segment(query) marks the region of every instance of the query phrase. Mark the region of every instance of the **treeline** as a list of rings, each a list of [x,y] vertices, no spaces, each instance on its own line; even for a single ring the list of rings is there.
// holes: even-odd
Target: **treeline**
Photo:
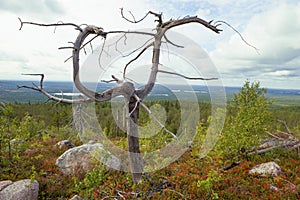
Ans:
[[[5,108],[12,111],[4,115],[3,109],[0,113],[0,116],[9,118],[11,123],[18,124],[27,116],[31,117],[36,122],[43,125],[44,128],[50,130],[58,132],[66,128],[74,128],[73,112],[72,109],[77,109],[76,105],[72,105],[60,103],[49,102],[47,103],[37,103],[33,104],[25,103],[10,103],[5,105]],[[89,112],[96,112],[97,117],[101,127],[107,137],[125,136],[124,131],[117,126],[117,123],[122,124],[124,120],[124,116],[122,106],[119,110],[111,108],[115,105],[108,102],[102,102],[100,103],[96,103],[91,107],[94,109]],[[176,132],[179,126],[181,118],[180,103],[177,101],[149,101],[144,103],[150,108],[154,106],[154,107],[162,109],[166,115],[165,124],[168,130]],[[210,113],[210,103],[199,103],[201,119],[206,121]],[[147,111],[142,108],[140,108],[139,116],[140,115],[139,123],[141,126],[146,125],[150,121],[150,117]],[[88,117],[88,108],[83,110],[85,113],[85,117]]]
[[[36,104],[12,103],[6,104],[5,107],[11,107],[12,111],[9,115],[10,121],[19,124],[25,116],[31,116],[33,120],[44,125],[45,128],[59,131],[64,128],[73,128],[73,118],[72,105],[60,103],[49,102],[47,103],[34,103]],[[117,110],[113,110],[111,102],[102,102],[94,104],[96,114],[101,127],[108,137],[124,136],[124,132],[116,126],[119,119],[121,124],[124,118],[122,109]],[[291,129],[300,129],[300,106],[292,106],[288,107],[271,107],[270,109],[271,113],[269,121],[273,121],[272,130],[283,130],[286,128],[284,124],[277,121],[285,121],[287,126]],[[145,102],[149,108],[155,105],[159,105],[159,107],[163,109],[166,114],[165,126],[172,132],[176,132],[181,120],[180,105],[178,101],[165,101],[151,101]],[[211,104],[208,103],[199,102],[200,116],[201,121],[205,123],[210,115]],[[142,108],[140,108],[140,120],[139,122],[141,126],[146,125],[150,118],[149,114]],[[228,105],[227,112],[228,118],[234,113]],[[0,111],[0,116],[4,113]]]

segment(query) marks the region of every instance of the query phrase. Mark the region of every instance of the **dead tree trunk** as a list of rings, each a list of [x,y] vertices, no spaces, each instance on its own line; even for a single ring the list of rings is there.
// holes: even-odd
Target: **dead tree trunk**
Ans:
[[[129,154],[130,168],[132,176],[134,182],[138,182],[142,179],[143,165],[143,161],[141,157],[139,144],[138,131],[139,106],[139,104],[135,98],[133,97],[128,98],[130,99],[126,99],[126,102],[128,102],[128,108],[127,117],[128,115],[127,124],[127,130],[128,148]]]

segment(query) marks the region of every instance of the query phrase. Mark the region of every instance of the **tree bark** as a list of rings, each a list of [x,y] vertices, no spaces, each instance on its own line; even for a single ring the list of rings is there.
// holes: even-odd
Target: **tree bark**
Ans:
[[[143,161],[141,157],[139,145],[138,130],[139,105],[138,101],[133,97],[128,98],[130,99],[126,99],[126,102],[128,102],[127,117],[128,115],[127,122],[127,130],[128,150],[129,154],[130,168],[132,176],[132,178],[134,182],[138,182],[142,179],[143,167]],[[132,114],[129,116],[130,112]]]

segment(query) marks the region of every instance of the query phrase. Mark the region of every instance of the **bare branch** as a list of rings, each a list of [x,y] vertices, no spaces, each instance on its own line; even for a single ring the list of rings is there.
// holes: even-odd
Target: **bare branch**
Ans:
[[[21,24],[20,28],[18,29],[21,30],[24,24],[28,24],[40,26],[49,27],[65,26],[74,26],[76,30],[82,31],[82,29],[80,28],[81,27],[73,23],[62,23],[46,24],[39,23],[29,22],[25,22],[20,19],[22,18],[18,18]]]
[[[93,54],[94,52],[94,51],[92,43],[90,41],[89,45],[90,43],[90,47]]]
[[[156,79],[158,71],[158,67],[160,59],[160,49],[162,41],[161,40],[169,29],[179,26],[190,23],[196,23],[200,24],[217,33],[219,33],[223,30],[219,29],[218,29],[216,25],[212,25],[211,22],[208,22],[195,16],[193,17],[186,17],[182,19],[172,20],[172,19],[166,22],[160,24],[157,28],[157,32],[155,35],[155,40],[153,44],[152,65],[150,74],[147,82],[145,86],[137,91],[137,95],[142,99],[146,97],[151,91],[154,86]]]
[[[59,47],[58,49],[60,50],[67,49],[74,49],[74,47]]]
[[[265,132],[272,137],[273,137],[280,140],[284,140],[284,139],[273,134],[267,131]]]
[[[129,118],[136,110],[139,104],[139,103],[138,99],[135,103],[135,105],[131,112],[127,115],[129,115]]]
[[[102,67],[101,62],[101,58],[104,51],[105,53],[104,47],[106,42],[106,38],[105,37],[102,45],[101,50],[99,54],[98,59],[99,67],[105,71],[106,70]],[[107,51],[106,54],[108,55]]]
[[[93,26],[88,26],[81,32],[80,32],[74,44],[73,57],[73,78],[76,88],[85,95],[93,100],[98,102],[110,100],[112,98],[120,95],[129,96],[135,91],[134,87],[132,83],[126,82],[120,84],[101,93],[98,93],[90,90],[83,85],[80,80],[79,75],[79,55],[82,44],[84,40],[88,35],[92,34],[103,35],[107,36],[107,33],[101,31],[104,29]]]
[[[169,40],[165,34],[164,37],[167,43],[169,43],[174,46],[180,48],[184,48],[184,46],[178,45]]]
[[[277,121],[284,124],[285,127],[289,134],[290,133],[291,133],[287,125],[286,121],[282,120],[280,120],[278,119]]]
[[[24,88],[31,89],[37,91],[38,91],[44,95],[49,99],[47,100],[52,100],[58,102],[66,103],[71,104],[76,104],[85,102],[89,102],[92,100],[90,99],[77,99],[79,100],[71,99],[64,99],[62,94],[62,98],[59,98],[52,95],[47,92],[43,89],[43,86],[44,74],[21,74],[23,75],[40,76],[41,76],[40,82],[40,86],[38,87],[36,84],[32,83],[33,84],[33,88],[32,86],[16,86],[19,88]]]
[[[158,70],[158,72],[168,74],[179,76],[189,80],[216,80],[219,78],[209,78],[193,77],[188,77],[184,75],[174,72],[171,72],[163,70]]]
[[[244,162],[233,162],[233,163],[229,165],[222,168],[222,170],[226,171],[227,170],[231,169],[237,166],[238,166]]]
[[[105,80],[101,80],[101,82],[107,83],[116,82],[116,80],[107,80],[109,81]]]
[[[146,106],[136,94],[134,94],[135,99],[136,97],[137,102],[138,103],[143,107],[156,122],[158,125],[168,133],[173,136],[173,137],[177,139],[177,136],[166,128],[152,113],[150,109]],[[133,109],[135,110],[137,106]],[[135,104],[137,105],[139,104]]]
[[[44,74],[21,74],[24,75],[37,76],[41,76],[40,84],[40,88],[43,89],[43,86]]]
[[[262,154],[266,152],[270,151],[274,149],[281,148],[290,148],[292,150],[298,148],[300,145],[300,141],[285,141],[287,142],[282,142],[282,143],[277,145],[271,146],[270,147],[258,150],[247,152],[247,155],[260,154]]]
[[[131,23],[138,23],[144,20],[149,14],[153,15],[159,19],[157,20],[155,20],[161,24],[162,22],[162,16],[161,12],[160,14],[150,11],[147,12],[145,16],[138,20],[136,20],[134,14],[133,16],[132,12],[129,11],[129,13],[133,19],[134,20],[131,20],[124,16],[123,9],[124,8],[120,8],[120,10],[122,18]]]
[[[143,48],[139,54],[134,58],[127,63],[124,68],[123,74],[123,78],[125,79],[127,67],[133,62],[139,58],[149,47],[153,46],[153,43],[151,43],[149,44]]]
[[[154,39],[152,38],[151,38],[147,40],[144,44],[130,52],[130,53],[123,55],[123,57],[127,57],[133,54],[141,49],[148,43],[152,40]]]
[[[218,23],[222,23],[226,25],[232,29],[233,31],[237,33],[245,44],[253,48],[257,53],[258,55],[259,53],[259,49],[256,47],[248,43],[244,38],[241,33],[228,23],[225,21],[219,20],[215,22],[216,25],[217,23],[216,27],[220,25],[221,24],[217,24]]]
[[[197,23],[201,24],[211,30],[217,33],[219,33],[223,30],[216,28],[220,25],[212,25],[211,22],[213,21],[208,22],[204,20],[197,17],[198,16],[195,16],[191,17],[187,17],[180,19],[174,20],[170,20],[164,23],[163,23],[161,27],[166,29],[167,30],[172,28],[175,27],[190,23]]]
[[[98,35],[96,35],[84,44],[82,45],[81,49],[85,47],[86,45],[90,44],[91,46],[91,42],[98,37],[100,36]],[[106,35],[100,35],[104,38],[106,38]],[[92,46],[91,47],[92,49]]]
[[[125,39],[124,40],[124,44],[126,47],[126,40],[127,38],[126,33],[122,33],[124,34],[115,42],[115,50],[121,55],[123,56],[121,57],[124,57],[123,53],[121,51],[120,52],[118,48],[118,44],[124,37]]]
[[[74,57],[72,56],[68,57],[64,62],[65,63]]]
[[[98,37],[100,36],[98,35],[97,35],[95,36],[88,41],[80,47],[80,51],[81,50],[83,49],[85,54],[87,54],[85,48],[86,45],[90,44],[90,46],[92,50],[93,53],[93,47],[91,42]],[[59,50],[66,49],[73,49],[74,51],[74,47],[60,47],[58,48]],[[64,62],[66,62],[72,58],[74,56],[71,56],[67,58]],[[104,38],[106,38],[106,35],[103,35],[105,36],[101,36]],[[68,42],[71,43],[74,45],[74,43],[72,42]]]
[[[127,34],[131,34],[146,35],[153,36],[154,38],[155,34],[147,32],[139,31],[109,31],[105,33],[108,35],[109,34],[118,34],[122,33]]]

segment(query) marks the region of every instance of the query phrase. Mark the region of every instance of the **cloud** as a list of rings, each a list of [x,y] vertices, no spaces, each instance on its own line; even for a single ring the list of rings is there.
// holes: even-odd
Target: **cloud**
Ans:
[[[276,70],[276,71],[268,73],[268,75],[273,76],[279,76],[277,77],[285,76],[289,76],[293,74],[293,72],[288,70]]]
[[[16,52],[0,51],[0,62],[19,62],[23,63],[24,62],[28,62],[28,59],[25,57],[21,55],[20,55],[17,53]]]
[[[112,0],[108,1],[90,0],[22,0],[0,0],[0,23],[2,27],[0,42],[0,60],[2,77],[7,77],[2,74],[14,74],[37,72],[45,73],[48,80],[72,80],[72,62],[64,63],[64,60],[70,56],[71,51],[66,50],[58,51],[57,47],[68,46],[68,41],[74,41],[78,33],[71,27],[59,27],[53,35],[53,28],[36,27],[28,25],[23,27],[23,31],[17,31],[20,25],[17,16],[24,20],[45,23],[51,23],[59,21],[70,22],[78,24],[91,24],[103,27],[105,31],[116,30],[135,30],[141,28],[155,28],[154,16],[150,16],[141,24],[128,23],[121,17],[119,8],[123,7],[125,15],[131,18],[130,10],[138,20],[150,10],[157,12],[163,12],[165,20],[173,18],[196,15],[206,20],[225,20],[242,33],[243,37],[251,44],[259,48],[259,54],[253,49],[245,44],[236,33],[226,26],[220,26],[224,31],[220,34],[216,34],[197,24],[191,24],[172,29],[190,38],[198,44],[206,51],[219,70],[226,84],[241,85],[246,78],[267,81],[272,86],[277,84],[271,82],[280,79],[277,85],[284,84],[284,78],[290,78],[294,81],[286,81],[285,84],[290,84],[294,87],[298,87],[300,72],[300,36],[300,5],[298,0],[241,0],[237,1],[229,0],[167,0],[163,1],[155,0],[134,0],[126,1]],[[102,41],[94,41],[93,46],[99,45]],[[193,56],[194,51],[190,48],[189,53]],[[174,43],[181,44],[179,40]],[[81,62],[86,58],[82,57]]]
[[[23,1],[17,0],[8,0],[10,1],[4,0],[0,0],[0,10],[2,11],[15,13],[22,14],[34,15],[41,14],[49,15],[50,14],[62,14],[64,13],[64,9],[60,6],[60,3],[56,0],[21,0]]]
[[[220,41],[217,45],[215,50],[210,53],[211,56],[221,71],[227,74],[239,71],[243,73],[243,75],[248,76],[253,75],[249,72],[257,72],[257,78],[258,76],[258,72],[268,71],[272,70],[272,72],[263,74],[267,76],[287,76],[292,75],[291,71],[283,70],[288,67],[295,70],[295,69],[299,68],[300,56],[300,12],[300,3],[296,4],[281,3],[278,7],[270,9],[263,13],[256,15],[250,19],[245,28],[241,33],[246,40],[251,44],[255,46],[259,49],[259,54],[253,49],[245,44],[237,34],[233,35],[226,41]]]

